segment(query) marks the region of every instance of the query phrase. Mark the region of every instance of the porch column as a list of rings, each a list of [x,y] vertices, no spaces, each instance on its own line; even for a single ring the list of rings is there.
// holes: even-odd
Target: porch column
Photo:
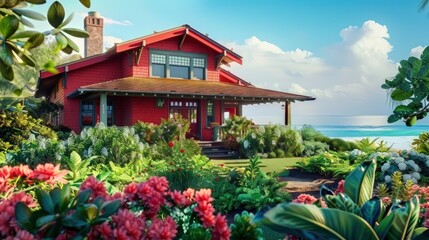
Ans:
[[[101,93],[100,96],[100,122],[104,124],[104,126],[107,126],[107,97],[106,93]]]
[[[289,101],[285,101],[284,107],[285,115],[285,125],[290,126],[291,124],[291,102]]]

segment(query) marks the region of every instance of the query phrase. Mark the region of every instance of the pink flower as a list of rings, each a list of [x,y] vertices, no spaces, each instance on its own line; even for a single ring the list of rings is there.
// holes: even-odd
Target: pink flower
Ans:
[[[230,230],[228,226],[228,224],[226,220],[226,217],[221,215],[222,214],[218,214],[215,219],[215,222],[212,235],[213,236],[212,239],[218,240],[216,239],[223,240],[228,240],[230,237]]]
[[[214,213],[215,210],[211,202],[215,199],[211,198],[211,189],[201,189],[195,193],[195,200],[197,204],[197,205],[194,209],[194,211],[198,213],[204,227],[209,228],[214,226],[215,222],[215,218]]]
[[[317,201],[317,197],[316,199],[314,196],[307,194],[300,194],[296,199],[292,200],[293,203],[306,204],[312,204]]]
[[[385,197],[384,197],[381,199],[384,204],[391,204],[392,202],[392,200],[387,196]]]
[[[341,180],[338,184],[337,190],[336,190],[334,194],[336,195],[336,194],[340,193],[344,193],[344,185],[345,181],[343,180]]]
[[[12,238],[10,236],[10,239],[17,240],[32,240],[36,239],[32,234],[24,230],[19,230],[16,235],[16,236]]]
[[[159,219],[154,219],[151,225],[148,230],[147,235],[149,239],[166,240],[174,239],[177,233],[177,225],[171,216],[169,216],[163,221]]]
[[[68,170],[60,170],[60,164],[59,164],[55,166],[54,165],[50,163],[43,164],[45,165],[39,164],[33,171],[31,175],[31,178],[36,179],[40,181],[45,181],[46,183],[54,185],[56,183],[67,183],[67,180],[64,179],[64,177],[68,172]]]
[[[103,183],[97,180],[94,176],[90,176],[81,184],[80,189],[79,191],[81,192],[85,190],[90,189],[91,191],[91,198],[94,199],[98,197],[99,196],[103,197],[103,199],[106,199],[108,195],[105,187]]]

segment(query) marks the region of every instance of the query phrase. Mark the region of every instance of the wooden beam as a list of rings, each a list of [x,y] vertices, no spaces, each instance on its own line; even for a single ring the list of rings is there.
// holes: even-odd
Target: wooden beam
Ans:
[[[187,35],[188,35],[189,31],[189,30],[190,29],[186,28],[185,32],[182,37],[180,41],[179,42],[178,49],[181,50],[182,48],[182,46],[185,40]]]
[[[144,39],[142,42],[141,48],[140,46],[136,62],[137,66],[139,65],[143,50],[146,45],[146,41]]]
[[[216,57],[217,59],[216,68],[218,71],[221,65],[223,60],[226,56],[227,54],[225,49],[222,54],[221,54]]]
[[[285,125],[290,126],[291,126],[291,103],[290,101],[286,101],[284,105],[285,117]]]

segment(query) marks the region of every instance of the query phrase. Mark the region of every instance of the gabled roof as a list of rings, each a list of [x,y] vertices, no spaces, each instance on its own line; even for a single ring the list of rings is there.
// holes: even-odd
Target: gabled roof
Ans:
[[[131,40],[116,44],[106,52],[101,54],[85,58],[75,61],[57,66],[58,73],[54,74],[43,70],[40,75],[41,79],[48,77],[87,66],[107,60],[112,56],[129,50],[143,47],[147,45],[172,38],[182,36],[182,41],[186,41],[186,37],[192,37],[201,43],[217,52],[221,64],[228,64],[232,62],[236,62],[242,65],[242,57],[236,53],[208,37],[208,36],[201,33],[188,25],[185,25],[160,32],[155,32],[155,33]],[[180,48],[180,43],[177,44]]]
[[[294,94],[248,86],[211,81],[197,80],[170,79],[158,78],[148,78],[128,77],[81,87],[77,90],[69,95],[68,98],[74,98],[93,93],[106,93],[110,95],[145,96],[151,96],[177,98],[181,97],[194,98],[212,98],[238,101],[249,102],[267,102],[290,101],[305,101],[314,100],[315,98],[307,96]]]

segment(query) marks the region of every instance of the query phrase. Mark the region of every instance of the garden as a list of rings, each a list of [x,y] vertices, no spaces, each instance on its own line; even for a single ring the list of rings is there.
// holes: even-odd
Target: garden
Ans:
[[[0,56],[1,83],[6,94],[0,100],[0,239],[281,239],[429,239],[429,133],[422,133],[414,140],[412,149],[403,150],[391,149],[388,143],[367,138],[352,142],[326,136],[307,124],[299,129],[277,125],[256,126],[248,119],[233,115],[222,127],[222,137],[226,147],[239,154],[240,159],[212,160],[201,154],[201,149],[197,141],[185,138],[190,126],[189,121],[179,116],[163,121],[158,125],[142,122],[126,127],[105,126],[101,124],[84,129],[78,134],[64,128],[55,128],[45,125],[44,116],[56,113],[61,106],[31,98],[31,82],[18,81],[27,69],[34,75],[39,70],[55,71],[55,61],[49,57],[61,51],[69,54],[78,47],[68,36],[86,37],[87,33],[81,30],[66,27],[72,17],[65,18],[63,6],[56,0],[48,10],[48,20],[54,29],[46,34],[54,35],[57,45],[32,55],[31,51],[42,45],[45,34],[34,31],[18,31],[22,26],[31,24],[26,18],[38,20],[45,18],[40,14],[14,7],[18,4],[45,4],[44,0],[4,1],[0,13],[0,30],[6,51]],[[410,126],[427,115],[427,72],[425,65],[429,65],[429,48],[425,49],[420,59],[413,57],[401,62],[398,75],[381,86],[391,90],[391,99],[404,103],[396,107],[388,121],[392,123],[401,119]],[[335,187],[322,186],[316,195],[302,193],[292,197],[287,191],[287,182],[282,180],[292,170],[340,180]],[[44,56],[47,63],[42,64],[31,56]],[[90,4],[90,0],[79,0],[87,8]]]

